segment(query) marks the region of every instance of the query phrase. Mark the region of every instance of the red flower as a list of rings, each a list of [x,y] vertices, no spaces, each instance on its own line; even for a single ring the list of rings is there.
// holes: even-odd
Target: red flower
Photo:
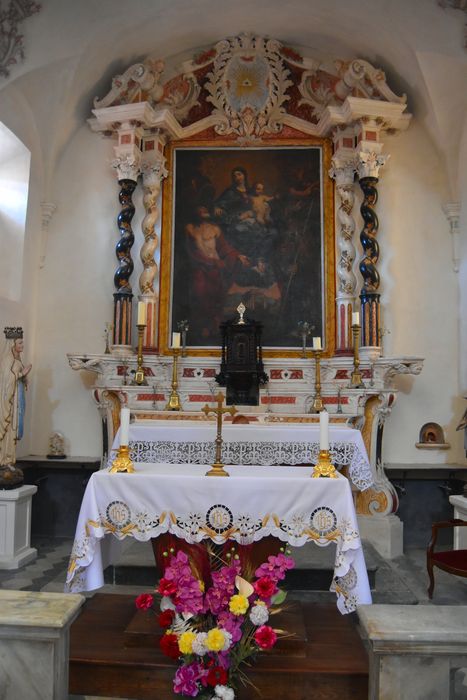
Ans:
[[[153,605],[154,600],[152,594],[141,594],[135,599],[135,604],[137,608],[142,610],[146,610],[150,609]]]
[[[255,633],[254,638],[256,642],[261,649],[269,649],[273,647],[277,640],[277,635],[271,627],[266,625],[262,625],[257,629]]]
[[[177,635],[170,633],[163,635],[160,641],[160,647],[163,653],[170,658],[174,659],[178,659],[180,657],[181,653],[179,649]]]
[[[162,596],[170,596],[174,594],[177,590],[176,584],[172,581],[165,578],[161,578],[159,582],[158,591]]]
[[[207,684],[213,687],[217,685],[225,685],[228,679],[228,675],[226,670],[219,666],[215,666],[210,668],[207,675]]]
[[[253,585],[255,591],[259,598],[264,600],[269,599],[277,592],[277,588],[275,582],[270,578],[266,576],[263,576],[256,581]]]
[[[158,620],[159,624],[162,628],[166,628],[170,627],[174,618],[175,614],[173,610],[167,609],[159,614],[159,616]]]

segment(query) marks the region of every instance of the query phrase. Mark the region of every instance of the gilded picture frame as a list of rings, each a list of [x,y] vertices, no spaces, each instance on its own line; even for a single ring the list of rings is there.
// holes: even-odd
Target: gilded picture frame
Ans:
[[[180,330],[181,323],[188,324],[186,351],[188,355],[215,356],[220,354],[220,322],[235,317],[238,304],[244,302],[247,316],[263,323],[263,348],[265,357],[300,356],[302,349],[301,323],[306,322],[311,326],[310,335],[321,337],[325,354],[333,354],[335,345],[335,263],[333,182],[329,176],[331,145],[328,139],[308,139],[301,141],[268,141],[260,146],[239,147],[230,141],[193,141],[173,142],[168,146],[167,161],[169,175],[164,184],[162,220],[159,325],[159,351],[163,354],[170,352],[172,333]]]

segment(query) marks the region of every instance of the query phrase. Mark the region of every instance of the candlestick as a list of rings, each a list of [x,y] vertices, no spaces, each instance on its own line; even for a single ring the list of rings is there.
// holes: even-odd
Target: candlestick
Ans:
[[[169,396],[169,399],[166,405],[165,410],[170,411],[180,411],[182,407],[181,404],[180,397],[177,391],[178,385],[178,381],[177,374],[178,370],[177,365],[179,352],[180,352],[179,348],[173,347],[173,362],[172,373],[171,392]],[[174,335],[178,335],[180,339],[180,334],[172,334]]]
[[[142,301],[138,302],[137,311],[137,323],[138,327],[140,325],[145,326],[146,324],[146,304]]]
[[[325,450],[329,451],[329,415],[325,408],[320,413],[320,450]]]
[[[364,387],[362,375],[359,369],[360,364],[359,355],[359,341],[360,325],[352,325],[353,340],[354,348],[354,368],[351,375],[351,379],[350,386],[353,388],[362,388]]]
[[[313,352],[315,359],[315,397],[312,406],[310,410],[311,413],[317,413],[323,410],[324,406],[321,396],[321,388],[320,369],[321,349],[314,349]]]
[[[133,381],[130,383],[133,385],[147,385],[147,381],[145,377],[143,366],[143,337],[145,325],[137,324],[138,336],[137,363],[137,367]]]
[[[181,346],[181,334],[178,332],[173,332],[172,335],[172,345],[173,349],[179,349]]]
[[[130,409],[126,407],[122,407],[120,415],[120,444],[116,458],[114,460],[110,469],[110,473],[116,473],[121,472],[134,473],[134,466],[130,456],[129,443]]]
[[[329,450],[320,450],[317,464],[313,468],[312,478],[318,478],[322,477],[331,478],[338,478],[337,472],[334,465],[331,463],[330,454]]]

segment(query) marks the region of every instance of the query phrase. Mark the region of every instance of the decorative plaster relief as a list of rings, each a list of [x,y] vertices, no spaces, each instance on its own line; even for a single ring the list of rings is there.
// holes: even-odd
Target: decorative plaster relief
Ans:
[[[20,59],[22,62],[25,57],[23,42],[23,35],[18,33],[18,25],[25,19],[40,11],[41,5],[31,0],[10,0],[9,6],[5,9],[0,7],[0,75],[8,78],[10,74],[9,67],[18,63]]]

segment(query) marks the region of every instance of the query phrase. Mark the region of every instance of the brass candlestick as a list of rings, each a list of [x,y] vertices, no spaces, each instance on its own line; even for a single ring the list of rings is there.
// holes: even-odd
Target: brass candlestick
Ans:
[[[146,379],[144,374],[143,363],[143,336],[145,327],[145,324],[137,324],[138,336],[137,359],[137,369],[136,369],[133,381],[130,383],[133,385],[147,385],[148,383]]]
[[[180,353],[180,348],[173,348],[173,364],[172,373],[171,392],[168,401],[166,405],[165,410],[170,411],[180,411],[182,408],[181,404],[180,397],[177,391],[178,385],[178,378],[177,380],[178,368],[177,366],[178,362],[178,356]]]
[[[128,445],[120,445],[116,458],[114,460],[110,469],[110,473],[115,473],[122,472],[133,473],[135,472],[134,465],[130,457],[130,451]]]
[[[207,404],[201,409],[207,417],[210,413],[214,413],[217,417],[217,434],[215,442],[216,448],[215,460],[211,469],[206,474],[206,476],[229,476],[228,472],[223,469],[224,465],[221,460],[222,446],[222,417],[224,413],[229,413],[233,416],[237,411],[234,406],[222,408],[224,396],[220,390],[215,398],[217,401],[217,408],[210,408]]]
[[[318,478],[322,477],[331,478],[338,478],[335,466],[331,463],[330,454],[329,450],[320,450],[319,455],[318,461],[313,470],[312,478]]]
[[[322,350],[315,349],[313,352],[315,359],[315,397],[312,406],[311,412],[318,413],[324,409],[324,406],[321,395],[321,387],[320,366],[320,362],[321,358]]]
[[[353,362],[354,368],[351,375],[351,381],[350,386],[353,388],[362,388],[364,387],[362,375],[359,369],[360,364],[359,355],[359,340],[360,326],[361,325],[357,324],[352,325],[353,340],[354,354],[354,358]]]

